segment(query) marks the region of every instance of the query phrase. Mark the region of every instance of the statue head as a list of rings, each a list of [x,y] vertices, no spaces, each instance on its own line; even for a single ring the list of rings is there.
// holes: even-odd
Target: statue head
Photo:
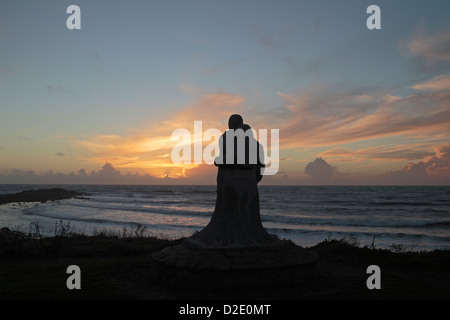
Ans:
[[[241,115],[237,114],[234,114],[230,116],[228,123],[229,129],[231,129],[235,130],[242,126],[243,124],[243,120]]]

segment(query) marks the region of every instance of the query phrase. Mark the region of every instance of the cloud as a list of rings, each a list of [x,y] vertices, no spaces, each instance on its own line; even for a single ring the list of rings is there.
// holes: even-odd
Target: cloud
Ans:
[[[99,53],[95,51],[91,50],[89,53],[89,57],[94,61],[97,63],[101,63],[102,61],[102,59]]]
[[[434,147],[435,155],[426,157],[423,161],[415,163],[408,163],[403,166],[399,170],[389,171],[378,177],[379,182],[391,184],[407,184],[411,185],[436,184],[442,184],[446,185],[450,184],[450,144],[444,144]]]
[[[289,43],[290,39],[297,34],[300,27],[295,27],[289,24],[280,29],[276,31],[272,31],[263,30],[263,28],[253,24],[251,26],[251,33],[254,40],[259,44],[268,49],[279,50],[285,48]],[[304,31],[304,25],[302,25],[302,31]]]
[[[230,93],[222,91],[208,92],[187,87],[181,88],[193,97],[193,102],[180,110],[167,115],[166,120],[153,124],[147,129],[130,131],[126,134],[99,134],[94,136],[79,138],[74,141],[83,154],[81,160],[97,165],[110,161],[118,169],[145,171],[157,177],[175,177],[182,178],[195,173],[196,164],[175,165],[168,156],[177,142],[171,140],[171,134],[175,129],[184,128],[193,133],[193,122],[200,119],[203,123],[203,132],[210,128],[226,129],[228,117],[234,113],[241,113],[254,129],[280,129],[280,149],[314,149],[320,147],[330,148],[317,154],[335,162],[372,160],[385,161],[409,161],[420,160],[434,155],[431,148],[438,141],[443,141],[449,138],[450,116],[450,90],[447,86],[449,74],[418,82],[412,85],[410,94],[401,96],[388,90],[360,88],[343,90],[340,86],[331,87],[317,86],[291,94],[280,92],[277,95],[281,100],[283,106],[263,111],[246,108],[246,101],[243,95]],[[404,143],[397,145],[379,145],[356,149],[341,146],[349,143],[373,141],[382,138],[390,138],[405,139]],[[343,174],[335,171],[334,179]]]
[[[433,147],[434,153],[430,156],[426,156],[423,160],[416,162],[409,162],[403,165],[398,170],[389,170],[380,174],[369,174],[341,172],[337,168],[322,158],[318,158],[306,165],[304,173],[309,176],[308,180],[297,179],[297,183],[311,184],[352,185],[446,185],[450,185],[450,144],[443,144]]]
[[[429,143],[388,146],[383,145],[364,148],[354,149],[338,147],[339,148],[333,148],[318,154],[318,156],[329,158],[335,161],[354,162],[365,160],[397,161],[414,160],[425,159],[423,158],[434,155],[432,147]]]
[[[65,157],[65,153],[59,152],[58,152],[54,154],[57,156],[60,157]]]
[[[11,169],[0,176],[2,183],[29,184],[173,184],[175,179],[168,177],[159,178],[146,174],[141,174],[128,172],[125,174],[118,170],[110,163],[106,162],[98,171],[87,172],[84,168],[80,169],[75,173],[71,173],[67,174],[58,172],[56,174],[52,169],[48,170],[43,174],[38,174],[32,170],[28,171],[17,169]]]
[[[105,69],[102,57],[101,56],[97,51],[93,51],[93,50],[88,53],[88,54],[90,61],[91,59],[92,64],[92,68],[96,71],[104,74],[108,74],[109,72]]]
[[[186,170],[184,178],[177,181],[186,184],[192,184],[211,185],[216,185],[217,172],[218,168],[213,165],[201,164],[196,167]]]
[[[49,85],[45,87],[48,92],[56,93],[61,92],[68,92],[68,90],[63,87],[59,85]]]
[[[247,109],[253,101],[246,101],[245,96],[220,90],[209,92],[181,85],[182,90],[193,97],[193,102],[177,111],[167,114],[166,120],[153,124],[147,129],[131,131],[125,134],[101,134],[80,138],[74,141],[83,154],[82,160],[98,165],[110,160],[117,169],[142,169],[158,177],[166,176],[183,178],[191,174],[198,174],[203,170],[197,165],[174,165],[169,156],[176,142],[171,141],[171,134],[175,129],[184,128],[192,132],[194,120],[203,120],[203,131],[209,128],[225,129],[229,115],[233,113],[241,113],[246,121],[254,128],[280,129],[280,149],[322,149],[314,156],[323,157],[333,162],[374,160],[381,161],[416,161],[436,157],[430,148],[438,141],[444,141],[450,137],[450,74],[443,74],[410,84],[407,88],[345,87],[339,84],[332,86],[319,85],[293,92],[277,92],[275,98],[279,99],[280,106],[269,109]],[[449,33],[430,35],[424,32],[417,32],[404,44],[410,54],[419,59],[435,62],[445,62],[450,60]],[[267,50],[277,50],[287,44],[298,31],[289,25],[283,29],[268,32],[253,26],[252,37]],[[208,72],[219,72],[257,57],[250,56],[245,58],[211,68]],[[90,52],[93,63],[101,66],[102,60],[98,53]],[[347,145],[357,143],[371,146],[353,149]],[[445,169],[436,166],[426,166],[429,172]],[[382,139],[388,145],[375,145],[377,139]],[[392,137],[397,141],[404,140],[400,145],[392,145]],[[332,176],[335,181],[340,173],[335,169]],[[398,171],[408,171],[402,166]]]
[[[417,90],[439,91],[443,91],[450,90],[450,75],[441,75],[417,84],[412,87],[413,88]]]
[[[450,144],[441,144],[425,149],[425,145],[419,147],[423,147],[422,160],[415,162],[408,162],[395,170],[389,170],[380,174],[363,174],[343,172],[339,172],[336,167],[330,165],[324,161],[317,161],[307,164],[314,170],[310,172],[319,174],[321,169],[325,171],[324,176],[328,178],[328,183],[341,184],[370,184],[393,185],[450,185]],[[359,157],[366,159],[375,159],[388,160],[391,158],[398,161],[407,159],[411,157],[420,157],[421,152],[412,149],[410,153],[406,145],[404,146],[392,147],[386,148],[392,150],[387,152],[381,147],[377,147],[355,150],[351,150],[340,148],[321,153],[322,156],[332,157],[335,156],[346,156],[347,161],[355,163],[359,161]],[[334,169],[331,176],[331,168]],[[335,159],[332,161],[341,161]]]
[[[3,184],[26,184],[39,183],[39,176],[32,170],[24,170],[20,169],[12,168],[13,169],[5,170],[5,174],[0,174],[0,180],[1,180]]]
[[[425,59],[429,61],[446,61],[450,60],[450,32],[447,31],[432,35],[428,34],[423,30],[417,30],[414,34],[410,40],[406,42],[406,46],[412,55]]]
[[[213,127],[224,131],[227,127],[227,122],[230,115],[242,111],[243,96],[219,91],[213,93],[189,90],[194,97],[194,102],[186,107],[167,116],[167,120],[151,125],[149,129],[135,130],[123,135],[109,134],[110,135],[101,134],[74,140],[74,142],[83,155],[83,160],[93,163],[98,164],[110,161],[118,168],[143,169],[157,177],[185,177],[189,169],[196,168],[198,164],[174,164],[167,155],[171,154],[173,148],[178,142],[171,139],[173,130],[182,128],[187,129],[191,134],[193,140],[194,128],[194,121],[201,120],[203,131]],[[204,146],[210,143],[204,141]]]
[[[336,170],[333,166],[329,165],[326,161],[321,158],[317,158],[312,162],[308,163],[305,168],[304,173],[310,176],[310,182],[317,184],[329,184]]]
[[[446,31],[434,34],[430,34],[421,26],[419,26],[408,40],[404,41],[400,44],[400,48],[405,52],[407,56],[413,57],[412,61],[415,68],[422,72],[428,73],[429,72],[442,72],[442,70],[447,69],[450,58],[450,32]]]
[[[364,88],[352,90],[348,92],[341,90],[337,93],[331,88],[318,87],[307,89],[295,94],[278,93],[284,102],[284,106],[260,116],[262,120],[273,127],[280,129],[280,144],[285,148],[329,146],[380,138],[399,136],[417,137],[448,136],[448,129],[450,125],[450,88],[445,87],[448,75],[412,86],[417,90],[410,94],[402,97],[375,90],[371,92]],[[438,89],[433,91],[423,89],[432,87]]]
[[[303,185],[369,185],[373,184],[384,185],[450,185],[450,144],[443,144],[433,147],[434,152],[433,156],[427,156],[424,160],[414,163],[410,162],[395,170],[390,170],[378,175],[343,172],[322,158],[317,158],[306,165],[304,169],[304,175],[297,172],[280,171],[276,176],[264,176],[261,184],[266,185],[274,184]],[[157,185],[161,184],[212,185],[216,184],[217,166],[203,164],[185,170],[182,176],[173,177],[169,175],[155,176],[148,174],[142,174],[119,170],[108,161],[98,170],[93,170],[89,172],[83,168],[69,174],[55,172],[51,169],[42,174],[32,170],[9,169],[0,175],[1,183],[42,184],[132,184],[138,185],[142,184]]]
[[[107,162],[106,162],[100,170],[96,172],[97,171],[92,171],[90,174],[90,178],[101,183],[119,183],[122,178],[123,178],[121,172],[115,169],[111,163]]]
[[[285,49],[290,45],[290,41],[298,41],[291,38],[299,33],[300,27],[304,33],[305,29],[305,24],[295,27],[289,24],[276,31],[272,30],[268,31],[252,23],[250,32],[252,40],[262,47],[262,50],[235,59],[218,64],[203,70],[202,73],[208,75],[215,75],[241,66],[257,60],[271,52]]]
[[[426,171],[431,180],[434,181],[445,182],[450,183],[450,144],[445,144],[434,147],[435,152],[435,156],[429,157],[424,160],[426,167]]]
[[[419,142],[425,138],[438,140],[449,139],[450,115],[450,74],[446,72],[450,54],[450,32],[444,32],[432,35],[422,30],[418,30],[403,45],[409,53],[419,60],[443,67],[438,69],[441,74],[410,84],[406,87],[345,87],[340,84],[326,86],[319,84],[295,92],[276,92],[282,100],[283,106],[258,114],[260,124],[280,129],[280,142],[281,148],[327,147],[376,139],[397,137]]]

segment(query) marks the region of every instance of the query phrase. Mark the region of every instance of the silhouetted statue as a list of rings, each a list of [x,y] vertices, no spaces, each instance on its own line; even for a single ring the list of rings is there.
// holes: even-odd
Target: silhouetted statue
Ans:
[[[264,152],[263,148],[259,143],[254,137],[251,127],[247,124],[243,124],[240,128],[249,135],[245,137],[245,160],[244,167],[251,169],[255,169],[256,178],[256,182],[259,183],[262,179],[263,175],[261,173],[261,168],[265,167],[264,160]],[[251,159],[253,155],[253,159]]]
[[[198,247],[209,248],[241,247],[271,243],[280,240],[275,236],[268,233],[261,224],[259,197],[257,184],[262,178],[261,169],[264,165],[263,151],[262,147],[254,137],[250,126],[244,124],[241,115],[232,115],[229,119],[229,129],[221,137],[219,141],[221,155],[215,159],[215,163],[218,167],[217,184],[217,197],[214,212],[210,222],[205,228],[188,238],[187,242]],[[234,144],[227,143],[227,139],[233,138]]]

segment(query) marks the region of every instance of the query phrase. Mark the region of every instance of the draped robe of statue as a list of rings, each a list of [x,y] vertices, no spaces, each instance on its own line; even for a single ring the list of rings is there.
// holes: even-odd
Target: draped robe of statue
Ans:
[[[237,162],[238,155],[236,139],[234,145],[234,160],[232,164],[226,162],[226,132],[221,136],[220,147],[221,156],[216,159],[215,163],[218,167],[217,182],[217,196],[215,206],[215,210],[209,223],[205,228],[188,238],[187,242],[197,247],[206,248],[223,248],[242,247],[266,244],[279,240],[276,236],[268,233],[264,228],[261,221],[259,196],[257,184],[262,178],[261,169],[264,165],[263,157],[264,153],[262,147],[251,134],[246,138],[245,149],[245,163],[241,164]],[[257,155],[257,163],[250,161],[251,146],[250,139],[254,139]]]

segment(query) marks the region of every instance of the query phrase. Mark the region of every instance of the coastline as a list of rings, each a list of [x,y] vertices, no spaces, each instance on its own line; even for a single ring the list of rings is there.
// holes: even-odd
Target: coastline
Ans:
[[[261,205],[261,219],[268,232],[290,240],[301,246],[313,246],[325,239],[356,238],[361,245],[370,245],[375,242],[376,247],[390,249],[394,246],[407,246],[412,250],[429,250],[442,249],[449,250],[448,231],[450,226],[448,201],[449,187],[422,190],[422,187],[398,187],[393,188],[375,187],[284,187],[268,186],[260,189]],[[19,228],[27,228],[29,223],[40,222],[44,236],[53,236],[54,225],[60,221],[71,221],[74,227],[86,234],[92,234],[99,229],[106,229],[118,231],[140,225],[145,226],[151,235],[168,239],[176,239],[189,236],[209,223],[216,199],[216,189],[212,186],[150,186],[98,185],[1,185],[0,194],[7,194],[32,189],[62,188],[77,191],[83,195],[65,200],[13,203],[0,205],[0,227]]]
[[[11,203],[32,202],[39,202],[43,203],[48,201],[52,201],[68,199],[76,197],[80,197],[84,195],[84,194],[78,192],[78,191],[62,189],[63,188],[48,188],[50,189],[45,189],[25,190],[18,193],[8,194],[4,195],[0,195],[0,205]]]
[[[256,288],[250,288],[241,292],[225,292],[212,288],[208,291],[163,285],[151,277],[150,266],[152,253],[180,243],[184,239],[170,240],[147,236],[144,229],[138,228],[117,234],[101,230],[94,235],[86,235],[75,232],[68,223],[61,222],[55,226],[55,237],[43,237],[37,223],[27,232],[0,228],[0,300],[83,299],[204,300],[218,299],[271,300],[355,300],[388,299],[392,300],[429,299],[450,299],[450,279],[447,274],[450,269],[450,250],[410,251],[400,247],[395,250],[381,249],[374,246],[360,246],[352,239],[327,239],[307,248],[320,256],[318,264],[318,277],[300,286]],[[67,192],[62,189],[42,189],[1,197],[15,200],[8,202],[51,201],[83,195],[75,191]],[[78,265],[82,271],[82,290],[68,290],[66,286],[67,275],[66,270],[69,265]],[[381,290],[369,290],[366,285],[368,275],[367,268],[371,265],[378,265],[381,270]]]

